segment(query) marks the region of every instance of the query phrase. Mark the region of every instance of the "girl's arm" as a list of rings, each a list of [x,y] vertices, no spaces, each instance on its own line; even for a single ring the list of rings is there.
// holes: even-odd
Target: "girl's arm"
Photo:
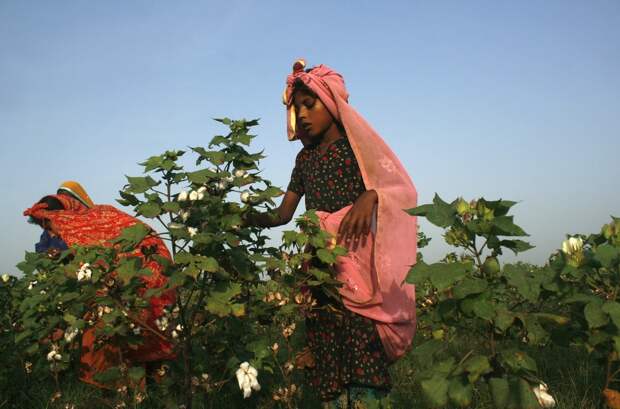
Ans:
[[[258,227],[273,227],[286,224],[291,220],[300,201],[301,197],[299,194],[291,191],[287,191],[284,196],[280,205],[277,209],[262,213],[252,213],[247,216],[245,220],[246,225]]]

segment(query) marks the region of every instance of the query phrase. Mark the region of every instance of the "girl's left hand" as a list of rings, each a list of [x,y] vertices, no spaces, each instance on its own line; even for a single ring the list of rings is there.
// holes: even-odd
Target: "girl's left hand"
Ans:
[[[361,243],[363,247],[366,243],[366,238],[370,231],[372,220],[374,207],[378,200],[378,196],[375,190],[370,190],[363,193],[357,200],[341,222],[338,233],[338,243],[343,243],[351,250],[355,251]]]

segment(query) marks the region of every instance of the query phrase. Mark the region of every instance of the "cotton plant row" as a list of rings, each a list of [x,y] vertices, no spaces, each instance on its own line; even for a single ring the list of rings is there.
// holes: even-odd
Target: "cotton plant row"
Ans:
[[[146,218],[159,232],[139,223],[125,230],[111,247],[73,247],[67,251],[44,254],[28,253],[19,267],[25,275],[20,279],[2,278],[12,303],[13,348],[18,351],[26,376],[52,379],[61,394],[62,379],[78,378],[81,340],[86,331],[94,331],[96,349],[111,344],[120,346],[121,361],[96,376],[97,381],[117,393],[108,403],[113,407],[152,405],[155,393],[189,409],[203,404],[223,394],[233,400],[255,400],[262,406],[295,408],[302,395],[301,368],[295,362],[303,344],[303,320],[318,305],[306,289],[315,286],[335,294],[338,283],[331,275],[331,266],[344,249],[331,245],[333,239],[319,229],[317,216],[310,212],[297,219],[297,231],[285,232],[280,248],[270,247],[261,229],[246,226],[243,220],[252,212],[269,210],[282,191],[260,176],[258,161],[264,156],[245,150],[253,137],[248,131],[257,121],[222,120],[230,129],[228,135],[214,136],[208,148],[192,147],[197,169],[187,171],[181,163],[187,152],[169,151],[143,161],[144,176],[128,177],[128,183],[120,193],[119,203],[132,208],[136,215]],[[141,364],[131,361],[129,351],[139,348],[145,337],[154,337],[171,344],[177,359],[161,363],[151,375]],[[167,284],[160,288],[145,289],[143,280],[148,260],[161,264]],[[174,304],[166,305],[161,316],[148,320],[149,297],[158,297],[170,291],[177,295]],[[139,245],[144,240],[154,234],[165,240],[173,260],[166,259]],[[157,391],[142,388],[144,377],[156,376]],[[142,259],[133,256],[138,249],[146,256]],[[320,255],[307,251],[309,242]],[[60,393],[54,402],[61,403]]]
[[[565,345],[581,346],[601,360],[601,368],[607,368],[605,389],[603,393],[609,404],[617,392],[620,357],[620,307],[615,290],[620,283],[620,221],[616,218],[602,228],[600,234],[568,236],[543,268],[521,263],[500,265],[500,258],[506,249],[518,254],[531,248],[531,244],[519,238],[527,235],[508,214],[515,202],[503,200],[488,201],[483,198],[470,201],[458,198],[449,204],[436,195],[433,202],[408,211],[412,215],[425,217],[432,223],[445,229],[444,239],[458,250],[437,263],[427,264],[421,259],[410,271],[406,281],[416,284],[419,323],[418,344],[413,351],[416,378],[426,398],[433,407],[448,404],[465,407],[473,404],[474,390],[484,383],[490,392],[496,408],[548,408],[556,406],[556,399],[545,381],[539,378],[537,362],[526,351],[563,339],[569,342]]]

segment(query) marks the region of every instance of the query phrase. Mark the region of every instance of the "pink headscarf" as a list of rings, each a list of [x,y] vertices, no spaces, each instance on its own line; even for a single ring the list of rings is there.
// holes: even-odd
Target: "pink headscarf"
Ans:
[[[287,125],[289,140],[296,139],[295,114],[292,102],[293,85],[298,79],[317,95],[335,119],[342,124],[359,166],[367,190],[376,190],[378,197],[376,226],[365,245],[339,259],[337,266],[339,278],[344,284],[339,291],[348,310],[375,320],[378,332],[389,358],[395,359],[403,355],[410,345],[415,333],[416,320],[415,303],[415,289],[413,285],[403,283],[407,273],[416,260],[417,246],[417,220],[403,210],[417,206],[417,193],[413,183],[398,158],[375,131],[348,103],[348,95],[342,76],[325,65],[320,65],[304,72],[305,61],[297,60],[293,67],[293,73],[288,76],[284,99],[287,109]],[[349,205],[336,213],[317,212],[321,220],[321,227],[335,235],[343,218],[350,209]]]

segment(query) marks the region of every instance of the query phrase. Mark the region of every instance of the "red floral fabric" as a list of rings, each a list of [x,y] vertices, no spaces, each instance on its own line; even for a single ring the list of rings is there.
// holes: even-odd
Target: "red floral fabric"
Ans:
[[[124,229],[141,222],[135,218],[109,205],[98,205],[88,208],[74,198],[61,194],[52,196],[61,202],[66,210],[48,210],[46,203],[38,203],[23,213],[41,221],[46,220],[51,232],[59,236],[69,247],[73,245],[90,246],[112,246],[111,240],[118,238]],[[100,386],[92,377],[115,364],[118,357],[118,348],[113,345],[105,345],[100,348],[95,348],[95,332],[93,328],[85,331],[82,338],[82,380]],[[171,260],[170,254],[160,237],[148,236],[131,252],[120,255],[122,257],[133,256],[141,258],[144,266],[151,271],[151,275],[140,277],[145,284],[139,291],[140,296],[149,288],[159,288],[165,285],[168,279],[162,274],[162,266],[151,258],[146,258],[141,249],[145,248],[154,249],[156,254]],[[143,331],[143,344],[139,349],[126,353],[133,362],[147,362],[174,358],[171,345],[155,335]],[[150,310],[143,310],[140,318],[154,328],[154,320],[162,316],[165,306],[175,303],[175,292],[171,290],[161,295],[149,298]]]

